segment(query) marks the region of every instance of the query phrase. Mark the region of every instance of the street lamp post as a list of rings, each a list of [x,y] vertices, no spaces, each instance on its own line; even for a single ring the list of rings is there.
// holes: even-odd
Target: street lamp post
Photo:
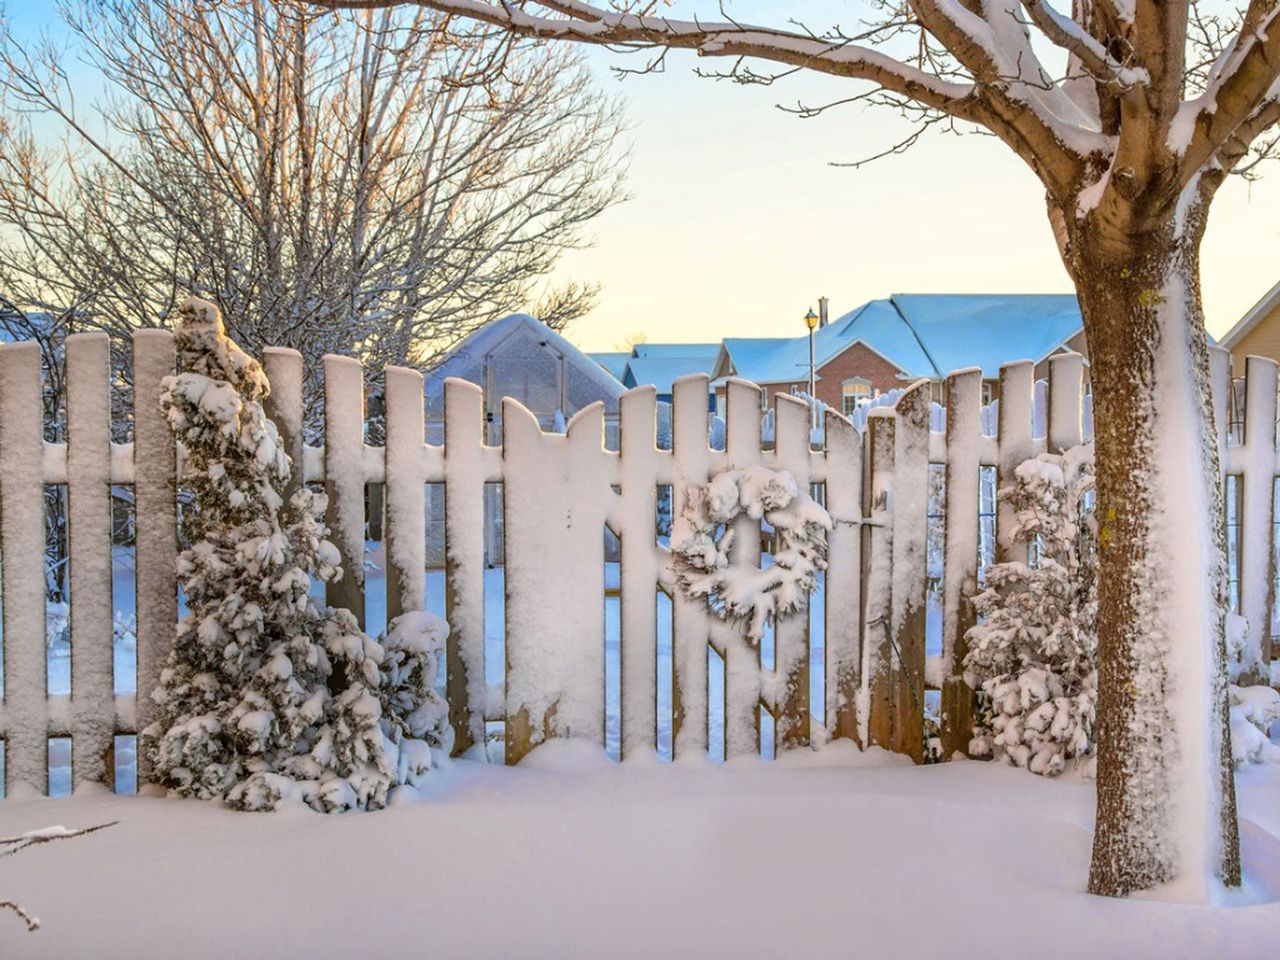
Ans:
[[[819,317],[810,306],[804,319],[809,333],[809,396],[816,400],[816,376],[815,363],[814,334],[819,322]]]

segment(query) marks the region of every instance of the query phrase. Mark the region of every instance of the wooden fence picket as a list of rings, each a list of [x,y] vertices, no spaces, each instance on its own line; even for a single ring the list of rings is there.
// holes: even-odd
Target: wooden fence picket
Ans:
[[[365,622],[364,570],[365,504],[364,425],[365,415],[362,365],[355,359],[330,355],[324,358],[325,398],[325,437],[324,452],[325,482],[328,499],[327,523],[331,539],[339,553],[343,576],[327,585],[326,595],[329,605],[349,609],[362,627]]]
[[[673,585],[667,584],[672,593],[673,618],[672,745],[674,757],[706,755],[708,747],[708,662],[711,625],[704,602],[687,597]],[[698,374],[677,379],[673,385],[671,498],[673,514],[678,516],[694,489],[705,484],[712,470],[713,458],[708,436],[708,377]]]
[[[828,568],[825,574],[824,646],[825,688],[824,723],[834,738],[846,738],[862,744],[858,723],[858,703],[862,672],[861,636],[862,610],[863,470],[862,436],[848,419],[828,409],[825,419],[825,486],[826,508],[834,521],[828,544]]]
[[[943,648],[943,682],[941,706],[942,757],[949,760],[955,752],[967,752],[972,733],[974,692],[963,679],[963,664],[967,649],[965,634],[976,620],[970,598],[977,586],[979,524],[978,519],[980,472],[982,370],[974,369],[952,373],[946,380],[946,441],[942,626]]]
[[[176,356],[171,332],[163,330],[142,330],[133,335],[134,416],[135,554],[136,559],[137,729],[140,735],[154,715],[150,692],[155,690],[172,646],[178,613],[176,571],[177,550],[176,443],[158,402],[161,380],[175,372]],[[138,786],[151,782],[147,751],[138,745]]]
[[[711,627],[712,642],[725,661],[724,699],[725,758],[759,755],[761,694],[760,650],[749,643],[739,625],[716,620]],[[732,379],[727,384],[726,451],[725,469],[738,469],[759,465],[762,461],[760,426],[761,389],[747,381]],[[730,552],[731,563],[758,567],[761,558],[759,521],[741,516],[734,523],[734,539]]]
[[[1019,464],[1033,455],[1032,432],[1032,415],[1034,384],[1034,366],[1029,360],[1003,365],[1000,370],[999,389],[997,470],[997,485],[1001,489],[1014,483],[1014,472]],[[1012,536],[1014,517],[1012,508],[1003,503],[997,503],[997,527],[996,562],[1027,558],[1018,556]]]
[[[77,787],[84,783],[111,784],[115,771],[107,768],[118,723],[115,713],[113,671],[112,538],[110,454],[110,393],[109,338],[104,332],[70,335],[66,341],[68,538],[72,664],[71,729],[62,732],[73,737],[72,770]]]
[[[868,470],[864,496],[864,511],[869,521],[869,536],[864,558],[864,628],[862,676],[867,699],[866,734],[859,738],[864,745],[892,749],[894,696],[893,673],[895,656],[892,623],[894,581],[892,567],[894,529],[890,497],[894,479],[896,418],[889,408],[871,410],[867,419],[868,441]]]
[[[777,621],[774,628],[776,685],[781,691],[778,702],[770,705],[775,715],[775,749],[791,749],[807,746],[810,740],[810,650],[808,601],[795,615]],[[811,415],[808,403],[780,393],[775,399],[775,469],[789,471],[795,478],[797,486],[802,493],[808,493],[811,474]]]
[[[423,375],[418,371],[400,367],[388,367],[385,372],[386,424],[385,469],[387,624],[402,612],[425,610],[426,526],[426,460]]]
[[[1241,544],[1239,557],[1240,601],[1239,613],[1247,619],[1253,634],[1250,643],[1259,652],[1259,661],[1248,665],[1241,678],[1242,683],[1267,683],[1270,676],[1270,614],[1273,598],[1274,570],[1274,503],[1276,455],[1277,386],[1277,363],[1269,359],[1250,355],[1246,360],[1245,377],[1244,440],[1239,499]]]

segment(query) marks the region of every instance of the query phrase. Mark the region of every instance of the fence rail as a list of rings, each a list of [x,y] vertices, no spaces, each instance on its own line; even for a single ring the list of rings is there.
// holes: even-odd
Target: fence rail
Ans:
[[[385,484],[388,618],[425,604],[426,484],[444,485],[448,697],[459,751],[485,740],[487,720],[504,719],[506,760],[516,762],[547,736],[605,737],[605,527],[620,540],[620,752],[623,757],[655,752],[661,730],[669,729],[674,757],[708,751],[708,649],[724,658],[724,750],[727,757],[759,753],[764,709],[779,750],[806,746],[815,731],[924,758],[926,528],[929,464],[946,465],[942,586],[941,736],[943,757],[968,747],[973,693],[963,683],[964,632],[974,621],[966,596],[978,577],[979,472],[993,467],[1002,484],[1027,457],[1076,445],[1091,432],[1081,356],[1054,356],[1046,386],[1035,384],[1032,362],[1011,363],[1001,370],[996,436],[984,433],[980,370],[957,371],[945,380],[945,417],[932,410],[926,380],[905,389],[893,405],[860,412],[857,424],[828,410],[823,445],[813,445],[808,405],[784,395],[776,398],[773,444],[761,444],[760,388],[744,381],[728,382],[725,450],[709,446],[706,376],[685,377],[674,385],[671,450],[656,445],[657,399],[653,388],[635,388],[620,399],[620,449],[605,450],[600,407],[580,410],[563,434],[547,434],[518,402],[504,401],[502,445],[485,444],[483,393],[467,381],[446,383],[443,446],[425,443],[422,374],[403,368],[386,369],[385,448],[365,445],[362,367],[353,359],[325,358],[324,447],[303,445],[302,357],[290,350],[267,349],[263,360],[273,388],[267,406],[299,471],[291,483],[324,483],[330,497],[329,524],[348,576],[329,587],[328,600],[364,616],[365,485]],[[110,374],[106,336],[80,333],[66,340],[67,444],[44,442],[39,351],[32,343],[0,344],[0,555],[3,609],[4,697],[0,707],[6,778],[11,787],[46,791],[48,738],[72,737],[74,784],[109,782],[112,736],[135,733],[149,722],[149,698],[172,643],[178,607],[175,573],[178,457],[158,404],[159,380],[175,368],[173,340],[166,331],[143,331],[133,337],[134,442],[109,444]],[[834,523],[824,584],[823,702],[811,703],[809,618],[801,615],[777,624],[770,667],[735,629],[674,589],[668,555],[654,534],[659,487],[671,487],[673,504],[721,470],[757,465],[789,470],[801,484],[820,485]],[[1276,364],[1250,357],[1245,374],[1243,443],[1228,442],[1229,353],[1214,348],[1212,368],[1224,474],[1240,477],[1238,578],[1241,611],[1268,639],[1274,590]],[[70,696],[46,695],[43,492],[46,484],[65,484],[68,492],[72,679]],[[112,695],[110,485],[133,485],[136,505],[137,698]],[[506,655],[504,699],[496,715],[485,680],[485,486],[503,484]],[[659,717],[657,595],[672,596],[671,713]],[[1008,517],[997,515],[997,558],[1011,555]],[[748,560],[760,561],[758,529],[741,520]]]

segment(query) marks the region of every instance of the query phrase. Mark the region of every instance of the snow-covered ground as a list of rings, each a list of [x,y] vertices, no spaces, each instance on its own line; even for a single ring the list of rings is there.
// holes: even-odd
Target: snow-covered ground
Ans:
[[[1091,835],[1093,786],[1079,779],[1046,780],[1009,767],[967,761],[921,768],[877,750],[861,755],[850,748],[726,766],[617,765],[582,743],[545,746],[515,770],[461,760],[448,766],[433,788],[379,813],[324,816],[304,810],[246,815],[201,802],[101,795],[59,800],[10,800],[0,805],[0,835],[60,823],[72,828],[117,818],[120,824],[92,836],[34,848],[0,862],[0,896],[17,897],[43,920],[43,928],[29,935],[14,917],[0,914],[0,957],[17,958],[213,958],[550,957],[1027,958],[1274,957],[1280,929],[1280,764],[1250,766],[1238,776],[1248,885],[1237,906],[1208,908],[1138,900],[1104,900],[1083,894]]]

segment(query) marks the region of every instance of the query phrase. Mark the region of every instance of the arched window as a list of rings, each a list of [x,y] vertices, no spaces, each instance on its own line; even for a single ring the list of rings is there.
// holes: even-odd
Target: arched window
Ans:
[[[870,381],[860,377],[855,377],[844,381],[842,385],[842,412],[847,416],[851,415],[856,409],[859,401],[875,397],[875,392]]]

